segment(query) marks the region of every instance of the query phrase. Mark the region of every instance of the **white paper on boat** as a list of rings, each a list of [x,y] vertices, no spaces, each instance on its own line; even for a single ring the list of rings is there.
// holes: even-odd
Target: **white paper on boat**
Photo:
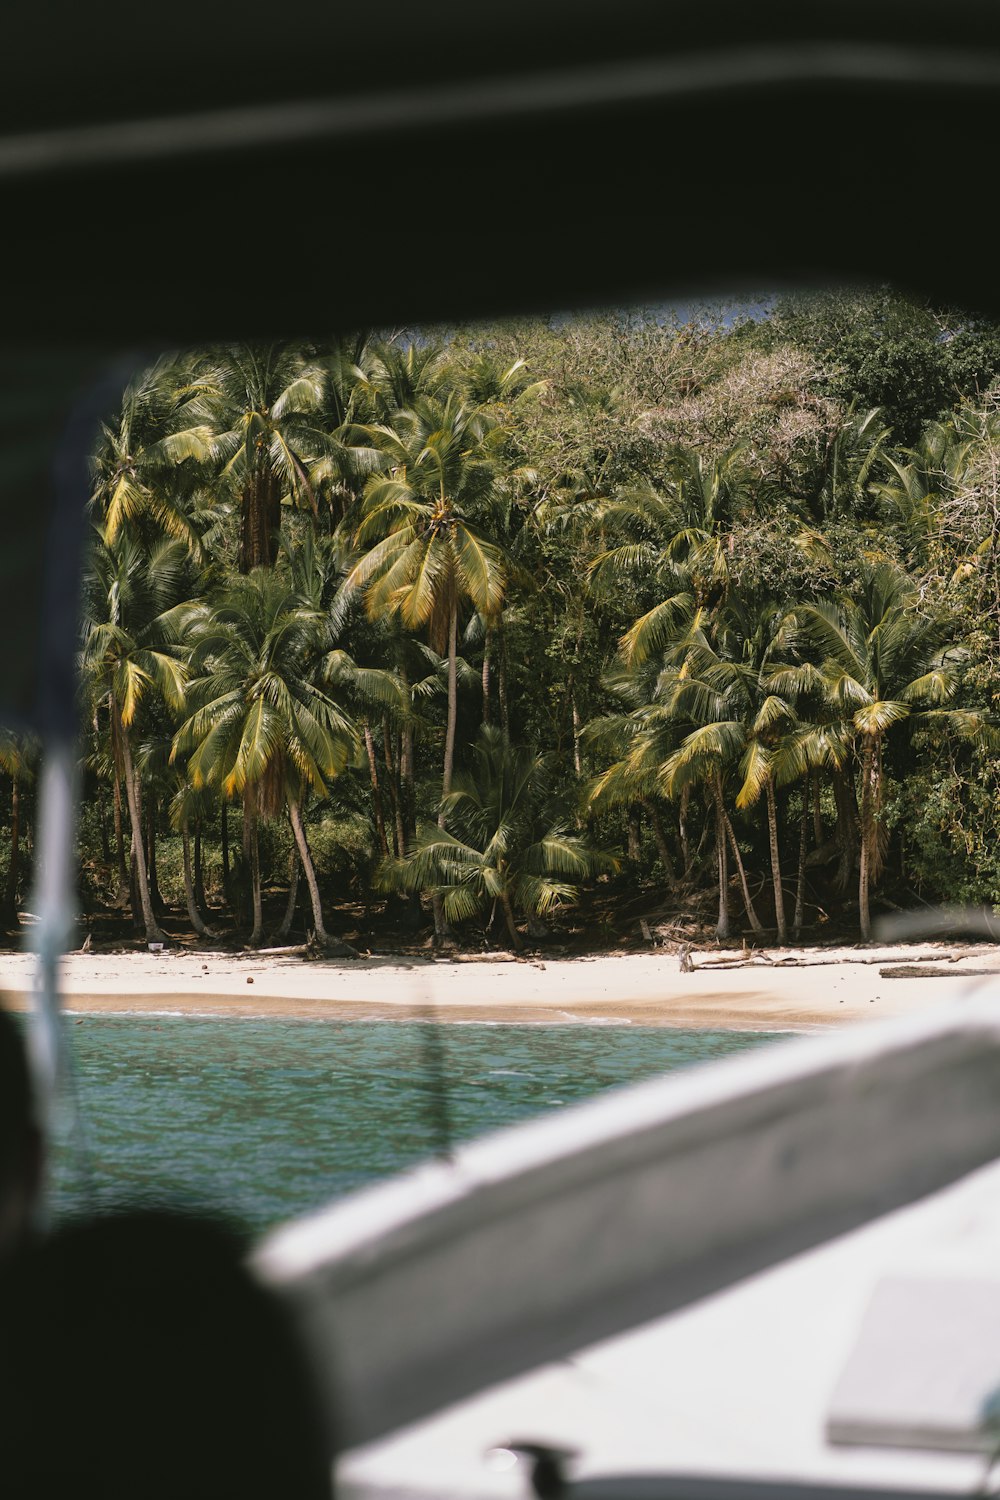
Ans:
[[[957,1267],[947,1274],[889,1276],[876,1286],[854,1346],[830,1400],[826,1434],[832,1442],[912,1447],[992,1453],[1000,1444],[1000,1276],[983,1276],[983,1268]]]

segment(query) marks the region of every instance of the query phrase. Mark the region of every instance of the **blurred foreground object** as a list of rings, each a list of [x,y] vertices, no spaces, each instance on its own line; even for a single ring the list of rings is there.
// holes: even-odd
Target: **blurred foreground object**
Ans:
[[[224,1496],[324,1500],[330,1493],[329,1465],[312,1386],[299,1344],[282,1307],[243,1269],[240,1241],[217,1225],[161,1212],[136,1212],[65,1228],[11,1267],[0,1285],[0,1410],[3,1414],[0,1490],[5,1496],[64,1497],[77,1494],[104,1497]]]
[[[17,1251],[29,1235],[34,1219],[41,1187],[43,1150],[37,1119],[26,1051],[20,1030],[10,1014],[0,1007],[0,1260]]]

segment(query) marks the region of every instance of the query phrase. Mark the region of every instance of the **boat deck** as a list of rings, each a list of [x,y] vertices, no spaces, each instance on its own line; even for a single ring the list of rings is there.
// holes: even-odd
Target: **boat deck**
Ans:
[[[313,1352],[332,1422],[339,1494],[353,1500],[482,1500],[531,1494],[532,1461],[510,1451],[520,1443],[565,1451],[565,1486],[550,1485],[542,1500],[711,1500],[880,1495],[952,1495],[982,1491],[1000,1421],[1000,1009],[994,1000],[971,1000],[928,1014],[791,1042],[624,1089],[461,1148],[452,1162],[432,1163],[272,1233],[254,1254],[258,1275],[290,1300]],[[835,1391],[844,1435],[865,1435],[867,1446],[831,1443],[827,1430]],[[888,1331],[879,1323],[887,1278],[895,1319]],[[909,1446],[872,1446],[895,1435]]]
[[[496,1450],[520,1439],[567,1450],[566,1476],[593,1494],[600,1478],[706,1478],[969,1495],[982,1487],[989,1458],[971,1453],[832,1445],[824,1434],[831,1393],[853,1345],[872,1291],[882,1276],[904,1272],[947,1277],[995,1277],[1000,1297],[1000,1161],[930,1196],[674,1313],[489,1390],[384,1439],[348,1452],[337,1467],[341,1500],[412,1496],[493,1500],[530,1494],[526,1464]]]

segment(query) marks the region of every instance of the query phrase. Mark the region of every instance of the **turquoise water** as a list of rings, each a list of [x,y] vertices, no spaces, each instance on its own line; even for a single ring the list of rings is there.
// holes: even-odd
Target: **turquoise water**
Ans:
[[[55,1151],[54,1207],[57,1220],[94,1206],[165,1203],[222,1213],[253,1233],[397,1171],[431,1154],[447,1129],[456,1142],[591,1096],[607,1088],[769,1043],[772,1035],[608,1026],[517,1026],[455,1025],[435,1029],[404,1022],[217,1021],[161,1017],[86,1017],[69,1024],[86,1139],[82,1148],[63,1139]]]

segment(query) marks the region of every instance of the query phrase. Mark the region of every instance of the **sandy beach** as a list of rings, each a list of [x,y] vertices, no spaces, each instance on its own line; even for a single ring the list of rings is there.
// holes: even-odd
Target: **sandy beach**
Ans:
[[[613,1023],[719,1029],[808,1030],[911,1013],[945,1001],[956,1001],[1000,979],[1000,956],[995,948],[929,943],[905,946],[771,951],[766,957],[719,950],[692,953],[693,971],[683,971],[676,951],[550,959],[495,956],[448,960],[375,957],[354,961],[312,959],[286,950],[223,954],[188,949],[149,953],[72,953],[64,959],[62,987],[67,1011],[77,1014],[150,1012],[240,1018],[415,1019],[432,1014],[439,1021],[510,1023]],[[0,985],[11,1008],[26,1008],[33,980],[33,959],[27,954],[7,954],[0,962]]]

